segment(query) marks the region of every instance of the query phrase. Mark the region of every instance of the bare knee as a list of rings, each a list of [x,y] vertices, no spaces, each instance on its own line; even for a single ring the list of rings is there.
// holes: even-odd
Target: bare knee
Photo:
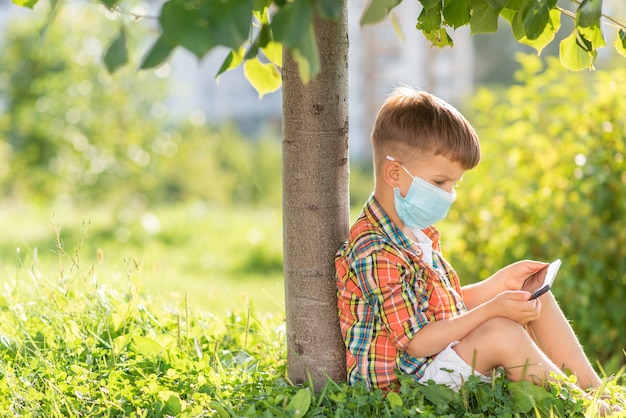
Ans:
[[[528,335],[522,326],[514,321],[503,317],[496,317],[485,322],[467,336],[468,340],[481,341],[480,345],[488,347],[490,351],[504,351],[521,338],[527,339]]]
[[[480,372],[485,373],[494,368],[502,366],[509,355],[512,347],[526,344],[530,338],[523,327],[514,321],[503,317],[495,317],[483,323],[464,338],[460,342],[455,348],[460,357],[469,364],[473,365]]]

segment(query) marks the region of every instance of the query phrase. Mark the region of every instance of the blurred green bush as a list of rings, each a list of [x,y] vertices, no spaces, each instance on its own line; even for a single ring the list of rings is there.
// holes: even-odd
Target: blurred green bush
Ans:
[[[626,158],[626,68],[588,73],[572,73],[563,69],[555,58],[543,64],[537,56],[519,56],[522,68],[516,73],[517,84],[499,92],[481,89],[466,114],[480,133],[483,159],[479,166],[467,173],[459,188],[459,196],[447,220],[441,224],[447,238],[443,248],[465,283],[485,278],[503,266],[520,259],[552,260],[560,257],[563,263],[553,291],[583,343],[590,358],[597,359],[614,371],[625,361],[626,327]]]
[[[85,206],[106,202],[113,208],[129,206],[129,202],[169,203],[191,199],[222,204],[280,204],[281,165],[279,133],[269,131],[254,138],[245,138],[235,126],[218,127],[207,124],[201,114],[189,120],[177,120],[169,114],[166,100],[169,86],[166,71],[137,71],[131,68],[120,70],[113,76],[107,73],[100,59],[106,45],[119,28],[116,21],[107,19],[93,7],[81,8],[81,19],[76,18],[74,8],[63,8],[51,21],[47,15],[36,26],[36,16],[11,21],[0,41],[0,187],[4,198],[36,200],[49,205],[53,202],[66,201],[74,205]],[[141,42],[141,28],[132,28],[130,45]]]

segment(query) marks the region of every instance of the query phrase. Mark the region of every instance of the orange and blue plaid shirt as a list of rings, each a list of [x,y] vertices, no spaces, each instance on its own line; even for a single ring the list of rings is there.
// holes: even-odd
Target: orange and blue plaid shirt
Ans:
[[[350,229],[349,238],[340,249],[335,258],[340,326],[345,341],[348,379],[350,385],[364,380],[369,388],[385,388],[397,382],[396,371],[420,378],[432,358],[414,358],[404,350],[416,333],[429,322],[454,317],[466,311],[458,277],[450,265],[440,254],[439,231],[433,226],[422,230],[433,242],[433,265],[423,262],[420,248],[393,224],[372,195],[365,205],[359,217]]]

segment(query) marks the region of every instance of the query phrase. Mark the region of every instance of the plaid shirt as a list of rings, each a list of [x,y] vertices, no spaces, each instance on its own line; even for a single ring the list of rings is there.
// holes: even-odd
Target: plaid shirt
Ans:
[[[433,267],[422,261],[420,248],[393,224],[372,194],[358,218],[351,228],[348,241],[341,247],[335,258],[337,275],[338,303],[340,324],[346,347],[348,382],[352,384],[364,380],[370,388],[385,388],[397,381],[396,370],[420,378],[432,358],[415,358],[406,353],[405,349],[416,333],[429,322],[453,317],[466,311],[457,275],[440,253],[439,232],[434,226],[424,229],[424,233],[433,241]]]

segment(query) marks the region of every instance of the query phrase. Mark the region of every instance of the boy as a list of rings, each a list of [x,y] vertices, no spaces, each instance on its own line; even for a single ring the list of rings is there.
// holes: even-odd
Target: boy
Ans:
[[[530,301],[530,293],[520,290],[525,279],[546,265],[540,262],[520,261],[502,269],[489,278],[476,284],[461,287],[456,273],[440,253],[439,231],[432,225],[444,218],[456,196],[454,188],[465,172],[478,164],[480,157],[478,137],[468,121],[451,105],[425,92],[402,87],[395,90],[379,111],[371,136],[375,176],[375,189],[350,231],[349,238],[336,255],[339,318],[346,345],[348,379],[350,383],[364,381],[369,388],[393,389],[397,384],[397,371],[414,376],[422,383],[431,380],[457,389],[472,373],[487,381],[495,369],[502,367],[508,378],[518,381],[525,379],[541,385],[553,375],[563,376],[560,366],[574,373],[581,388],[599,387],[602,382],[589,363],[575,335],[550,292]]]

